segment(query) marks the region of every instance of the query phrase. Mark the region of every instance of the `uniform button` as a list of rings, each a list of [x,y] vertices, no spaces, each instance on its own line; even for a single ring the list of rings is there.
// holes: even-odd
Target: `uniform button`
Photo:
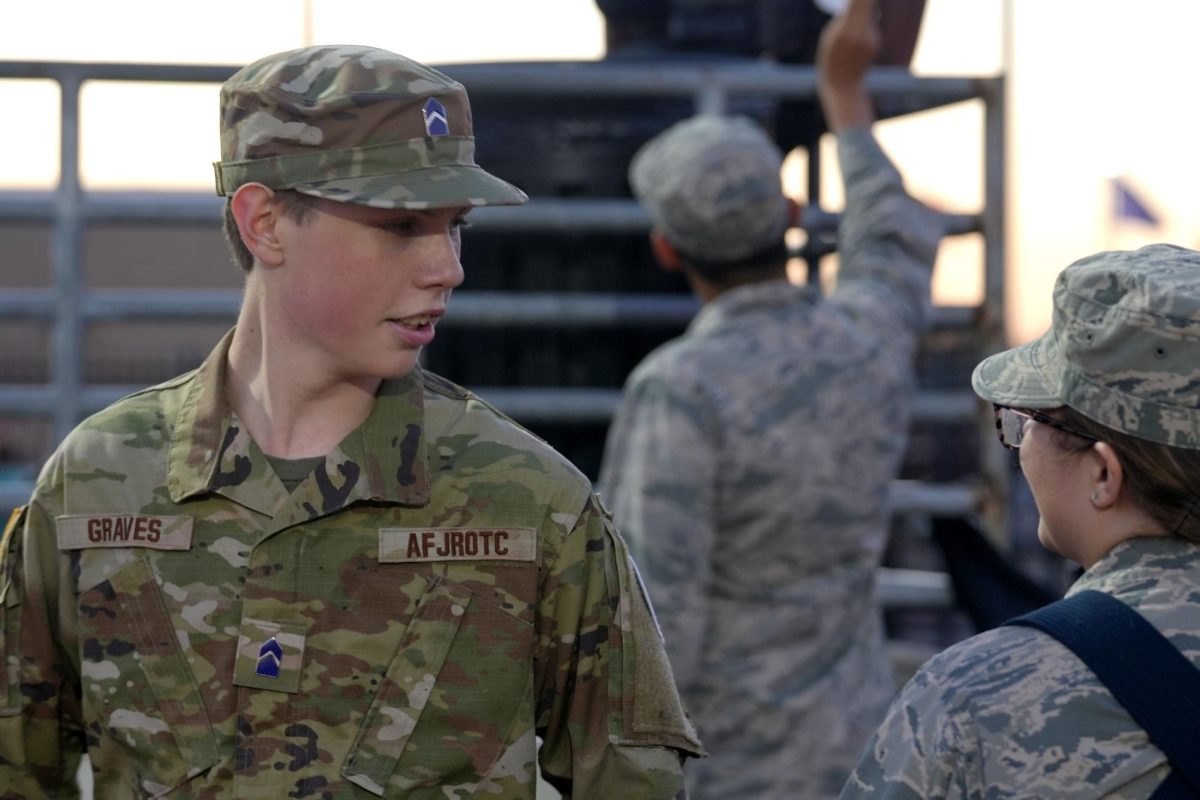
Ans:
[[[451,613],[455,616],[461,616],[465,611],[464,607],[458,604],[454,604],[456,605],[451,606]]]

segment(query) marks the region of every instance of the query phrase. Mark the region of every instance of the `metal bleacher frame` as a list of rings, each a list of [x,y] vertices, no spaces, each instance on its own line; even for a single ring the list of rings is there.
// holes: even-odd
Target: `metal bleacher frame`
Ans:
[[[44,385],[0,385],[0,416],[52,416],[58,441],[84,416],[141,387],[85,384],[81,354],[87,324],[97,321],[183,318],[234,319],[240,300],[240,290],[87,289],[84,278],[83,232],[94,222],[218,223],[222,199],[208,193],[84,191],[79,177],[80,89],[87,81],[221,83],[236,70],[236,66],[0,61],[0,79],[52,79],[61,89],[60,178],[55,191],[5,191],[0,184],[0,222],[52,223],[51,256],[53,287],[42,289],[0,289],[0,320],[51,320],[53,332],[51,383]],[[813,97],[817,84],[813,67],[762,63],[750,65],[612,65],[601,71],[522,64],[455,65],[444,70],[473,91],[691,97],[697,111],[720,113],[731,96]],[[1003,343],[1004,255],[1005,94],[1003,77],[915,77],[900,68],[878,68],[869,75],[868,86],[874,96],[902,106],[905,114],[978,98],[984,103],[984,206],[974,215],[946,215],[949,234],[981,233],[983,239],[984,298],[980,308],[936,308],[934,327],[975,327],[988,343]],[[440,324],[574,326],[681,325],[697,310],[694,300],[676,295],[583,294],[476,292],[456,292],[453,313]],[[472,214],[473,228],[524,232],[627,232],[648,230],[649,220],[633,200],[533,198],[527,208],[482,208]],[[998,459],[981,465],[982,483],[955,484],[896,481],[892,495],[894,514],[969,515],[1006,506],[1006,469]],[[523,423],[606,420],[615,410],[620,391],[615,389],[471,388]],[[938,572],[890,569],[881,575],[880,595],[887,608],[946,606],[954,603],[947,575]],[[963,421],[980,418],[980,405],[965,388],[959,392],[920,391],[915,408],[917,419]],[[836,228],[837,217],[811,205],[804,216],[810,242]],[[23,504],[33,487],[27,481],[0,482],[0,508]],[[984,460],[1000,448],[983,448]]]

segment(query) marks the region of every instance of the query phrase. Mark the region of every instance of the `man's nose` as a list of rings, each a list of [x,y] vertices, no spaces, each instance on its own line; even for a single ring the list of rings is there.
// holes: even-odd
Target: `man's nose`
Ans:
[[[453,235],[441,235],[430,238],[432,252],[428,253],[422,273],[427,286],[440,286],[450,289],[458,287],[464,281],[464,272],[461,264],[459,247]]]

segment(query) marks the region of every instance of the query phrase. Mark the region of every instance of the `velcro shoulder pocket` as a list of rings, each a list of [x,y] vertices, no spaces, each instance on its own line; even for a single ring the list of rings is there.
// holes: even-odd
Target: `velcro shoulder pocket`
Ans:
[[[687,715],[680,699],[658,626],[640,576],[622,538],[610,525],[605,525],[614,557],[610,563],[610,591],[618,595],[614,624],[616,635],[613,643],[620,651],[620,660],[613,664],[610,674],[612,696],[621,698],[621,737],[627,744],[668,746],[696,755],[704,753],[695,729]]]

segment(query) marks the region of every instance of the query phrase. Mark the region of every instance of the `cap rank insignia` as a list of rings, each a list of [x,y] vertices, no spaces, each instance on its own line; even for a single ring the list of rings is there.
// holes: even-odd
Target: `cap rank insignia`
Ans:
[[[446,109],[436,98],[430,97],[422,107],[425,127],[428,136],[432,137],[448,135],[450,133]]]

